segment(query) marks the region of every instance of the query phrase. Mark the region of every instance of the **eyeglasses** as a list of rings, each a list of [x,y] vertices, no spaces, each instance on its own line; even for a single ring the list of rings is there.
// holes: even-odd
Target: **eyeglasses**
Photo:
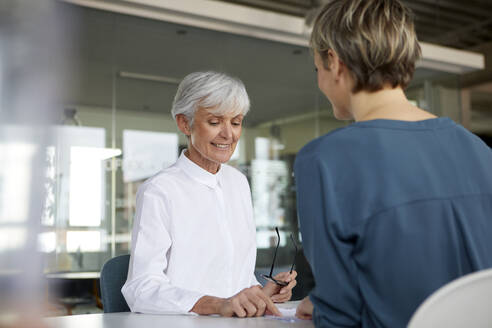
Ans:
[[[278,239],[277,240],[277,245],[275,250],[270,272],[269,275],[261,274],[261,276],[265,279],[274,283],[280,286],[287,286],[289,282],[281,281],[276,279],[272,276],[275,262],[277,253],[280,243],[280,235],[277,227],[275,227],[275,230],[277,234]],[[290,237],[290,238],[295,249],[295,253],[293,262],[290,271],[291,274],[294,267],[296,258],[298,251],[298,249],[293,237],[292,233],[291,232]]]

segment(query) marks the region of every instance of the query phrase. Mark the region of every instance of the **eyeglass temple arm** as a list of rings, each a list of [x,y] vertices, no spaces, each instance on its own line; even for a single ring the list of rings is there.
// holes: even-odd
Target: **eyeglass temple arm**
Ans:
[[[270,272],[269,276],[272,277],[274,265],[275,263],[277,251],[280,243],[280,237],[279,232],[277,227],[275,227],[275,228],[277,235],[278,239],[277,240],[277,245],[275,250],[274,255]]]
[[[290,273],[292,273],[295,263],[298,251],[298,249],[296,243],[292,234],[290,234],[291,239],[293,244],[295,248],[295,254],[294,258],[290,271]]]

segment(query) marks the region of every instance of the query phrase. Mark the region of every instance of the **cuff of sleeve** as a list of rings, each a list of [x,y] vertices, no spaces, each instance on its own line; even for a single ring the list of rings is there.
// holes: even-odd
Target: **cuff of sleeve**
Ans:
[[[259,282],[254,274],[253,275],[251,282],[251,286],[253,286],[260,285],[261,287],[264,286],[260,283]]]
[[[187,298],[181,301],[179,305],[183,310],[185,312],[193,315],[197,315],[196,313],[192,312],[190,312],[193,307],[197,302],[200,298],[201,298],[206,295],[201,293],[192,292]]]
[[[313,302],[312,295],[310,294],[308,295],[309,299],[313,305],[313,309],[312,318],[313,322],[315,322],[317,317],[317,313],[315,312],[317,312],[316,307],[315,307]]]

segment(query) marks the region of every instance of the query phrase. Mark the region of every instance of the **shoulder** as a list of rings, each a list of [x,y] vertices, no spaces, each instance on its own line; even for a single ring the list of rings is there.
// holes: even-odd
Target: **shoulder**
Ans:
[[[492,148],[491,148],[479,137],[461,125],[462,124],[455,123],[455,127],[458,132],[464,137],[462,138],[468,139],[474,146],[479,147],[484,149],[488,149],[490,154],[492,154]]]
[[[165,194],[170,190],[171,190],[177,186],[182,178],[182,171],[176,166],[173,165],[160,171],[151,177],[146,180],[138,189],[138,194],[155,195],[161,195]]]
[[[336,129],[320,137],[313,140],[304,146],[299,152],[296,157],[296,164],[305,161],[315,161],[326,156],[329,156],[333,158],[337,157],[341,154],[343,149],[349,149],[353,146],[357,145],[358,135],[358,129],[352,125]]]

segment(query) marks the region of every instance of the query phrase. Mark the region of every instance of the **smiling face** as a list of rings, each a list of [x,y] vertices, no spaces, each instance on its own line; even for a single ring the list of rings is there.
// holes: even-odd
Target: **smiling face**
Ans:
[[[214,174],[219,170],[220,164],[225,163],[229,160],[234,152],[242,131],[242,125],[243,115],[226,114],[224,115],[214,115],[212,110],[203,108],[199,108],[195,113],[192,127],[185,131],[181,127],[178,119],[178,126],[189,138],[188,158],[201,167]]]

